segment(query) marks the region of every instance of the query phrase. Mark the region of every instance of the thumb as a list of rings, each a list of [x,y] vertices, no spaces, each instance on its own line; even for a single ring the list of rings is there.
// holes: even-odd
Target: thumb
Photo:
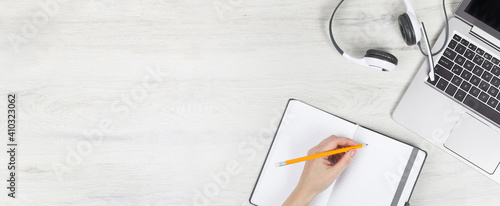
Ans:
[[[357,151],[356,149],[352,149],[344,154],[342,158],[334,165],[335,169],[341,172],[346,168],[351,161],[355,155]]]

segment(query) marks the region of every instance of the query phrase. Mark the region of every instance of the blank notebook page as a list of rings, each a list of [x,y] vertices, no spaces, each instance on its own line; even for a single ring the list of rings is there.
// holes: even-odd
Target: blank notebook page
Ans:
[[[339,177],[332,191],[328,204],[330,206],[363,206],[367,205],[374,206],[390,206],[395,194],[400,180],[403,174],[409,158],[414,147],[405,144],[364,128],[360,127],[353,138],[357,143],[369,145],[358,150],[354,158],[349,165]]]
[[[358,126],[296,100],[291,100],[289,103],[274,140],[273,144],[262,171],[252,197],[251,202],[257,205],[269,206],[281,205],[295,188],[298,182],[305,162],[279,167],[274,166],[276,162],[283,161],[300,157],[307,155],[307,151],[318,144],[327,137],[333,135],[352,138]],[[330,186],[327,190],[317,196],[311,205],[326,205],[333,186]]]

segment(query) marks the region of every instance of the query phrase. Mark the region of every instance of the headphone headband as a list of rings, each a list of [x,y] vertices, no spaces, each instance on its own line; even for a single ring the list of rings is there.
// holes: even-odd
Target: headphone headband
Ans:
[[[378,70],[387,71],[391,71],[396,67],[397,63],[397,58],[390,54],[382,51],[372,50],[367,51],[367,53],[364,58],[355,58],[345,53],[338,45],[333,35],[333,31],[332,27],[334,15],[338,9],[345,0],[341,0],[333,12],[329,22],[329,32],[331,41],[338,52],[344,57],[349,60],[358,64]],[[419,29],[418,21],[409,0],[402,0],[407,9],[407,21],[409,21],[407,26],[410,26],[414,29],[408,29],[406,32],[411,35],[412,42],[416,43],[420,41],[422,35]]]

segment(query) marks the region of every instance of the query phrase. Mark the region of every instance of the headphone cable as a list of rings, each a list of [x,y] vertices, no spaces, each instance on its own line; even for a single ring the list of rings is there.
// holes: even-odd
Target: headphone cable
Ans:
[[[445,18],[446,26],[446,30],[445,28],[446,34],[446,36],[445,41],[442,46],[437,52],[433,53],[431,52],[432,57],[433,56],[436,56],[438,54],[443,51],[443,50],[446,46],[448,41],[449,35],[449,26],[445,2],[445,0],[443,0],[443,9]],[[428,56],[428,54],[425,54],[425,53],[422,49],[420,41],[418,44],[420,52],[425,56]],[[427,34],[424,29],[425,34],[423,35],[427,35]]]
[[[337,10],[344,1],[345,0],[341,0],[339,4],[337,5],[330,18],[329,25],[329,33],[330,39],[337,51],[338,51],[342,56],[344,52],[343,51],[337,44],[334,38],[332,28],[333,19],[335,14]]]

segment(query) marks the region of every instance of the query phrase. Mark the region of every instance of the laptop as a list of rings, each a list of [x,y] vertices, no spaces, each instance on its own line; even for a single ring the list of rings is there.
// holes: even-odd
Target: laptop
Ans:
[[[453,16],[449,21],[449,32],[446,47],[441,53],[434,57],[435,65],[435,80],[431,81],[429,77],[429,65],[426,60],[422,65],[393,113],[394,120],[495,181],[500,183],[500,91],[500,14],[500,1],[474,0],[463,0]],[[432,50],[438,50],[445,42],[446,33],[444,29]]]

